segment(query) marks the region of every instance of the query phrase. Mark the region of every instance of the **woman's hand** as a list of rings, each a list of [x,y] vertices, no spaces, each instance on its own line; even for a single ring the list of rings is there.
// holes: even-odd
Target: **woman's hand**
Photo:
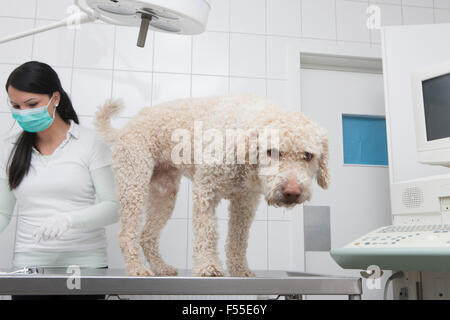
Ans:
[[[63,214],[58,214],[53,216],[49,218],[34,232],[33,237],[36,243],[40,242],[42,240],[47,241],[45,240],[55,239],[59,238],[62,234],[71,228],[72,222],[70,216],[66,214],[62,213]]]

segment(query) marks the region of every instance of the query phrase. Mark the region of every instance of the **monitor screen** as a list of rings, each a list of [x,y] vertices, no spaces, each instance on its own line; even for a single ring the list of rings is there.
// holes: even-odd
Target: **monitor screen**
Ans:
[[[425,120],[426,126],[427,140],[430,141],[450,137],[450,73],[423,81],[422,82],[422,86]]]

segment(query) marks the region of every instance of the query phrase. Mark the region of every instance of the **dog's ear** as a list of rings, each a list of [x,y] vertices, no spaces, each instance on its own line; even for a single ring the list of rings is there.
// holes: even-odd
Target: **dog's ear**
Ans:
[[[319,160],[319,166],[316,177],[318,185],[323,189],[327,189],[330,181],[329,173],[328,168],[329,152],[328,139],[326,135],[326,133],[324,133],[322,137],[322,153]]]

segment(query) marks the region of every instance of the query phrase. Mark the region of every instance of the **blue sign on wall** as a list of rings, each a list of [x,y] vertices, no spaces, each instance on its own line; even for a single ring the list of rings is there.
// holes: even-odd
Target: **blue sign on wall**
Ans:
[[[385,118],[381,117],[353,115],[342,115],[343,140],[344,152],[344,164],[382,165],[388,165],[387,139]]]

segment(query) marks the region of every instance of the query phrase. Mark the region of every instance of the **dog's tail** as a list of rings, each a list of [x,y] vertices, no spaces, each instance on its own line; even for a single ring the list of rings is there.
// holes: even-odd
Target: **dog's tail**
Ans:
[[[98,110],[95,115],[94,121],[94,125],[96,129],[104,139],[108,142],[113,143],[117,140],[120,130],[112,127],[110,122],[110,118],[119,113],[124,108],[124,104],[122,99],[107,99],[104,103]]]

